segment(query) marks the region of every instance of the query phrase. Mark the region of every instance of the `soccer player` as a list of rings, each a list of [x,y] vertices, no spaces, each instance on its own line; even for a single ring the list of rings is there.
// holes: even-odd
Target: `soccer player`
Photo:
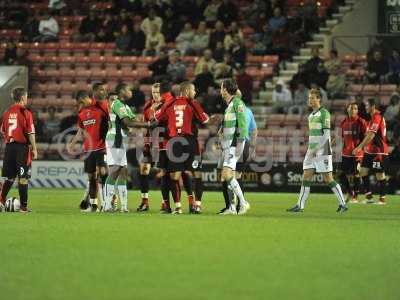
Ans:
[[[174,200],[175,206],[174,214],[182,214],[180,198],[181,193],[180,188],[179,181],[184,171],[191,171],[193,163],[195,150],[196,141],[193,134],[192,122],[196,120],[205,125],[209,120],[208,116],[197,102],[192,102],[196,94],[194,85],[188,82],[184,82],[180,84],[180,96],[173,100],[164,104],[159,110],[155,112],[155,120],[158,122],[166,121],[168,125],[168,134],[169,138],[167,151],[168,157],[168,165],[167,170],[170,174],[171,182],[170,187]]]
[[[90,206],[84,211],[89,212],[93,212],[98,211],[98,204],[97,200],[98,188],[97,180],[99,168],[105,165],[105,129],[108,124],[108,114],[98,106],[90,97],[86,91],[81,90],[77,92],[76,97],[78,104],[81,108],[78,114],[78,132],[73,138],[68,146],[68,151],[72,152],[79,139],[83,138],[83,150],[85,154],[84,167],[85,172],[88,173]]]
[[[152,159],[152,136],[150,130],[151,129],[147,129],[145,136],[143,154],[141,161],[139,164],[139,179],[141,194],[141,202],[137,210],[139,212],[144,212],[149,210],[149,174],[151,169]],[[154,113],[154,108],[159,108],[162,104],[162,99],[160,93],[160,83],[156,83],[152,85],[152,99],[147,102],[144,107],[144,120],[148,122],[153,121]]]
[[[353,155],[353,151],[358,144],[363,140],[367,129],[367,122],[358,115],[358,106],[356,103],[352,103],[347,106],[347,117],[342,122],[340,126],[342,133],[343,144],[342,153],[342,159],[341,168],[347,179],[348,189],[348,199],[351,199],[351,203],[358,203],[357,196],[357,192],[359,189],[359,183],[360,179],[358,175],[359,165],[363,156],[363,149]]]
[[[31,211],[28,208],[28,182],[30,175],[31,160],[37,158],[37,151],[34,126],[32,113],[26,107],[28,98],[27,91],[21,87],[17,87],[12,90],[11,97],[15,103],[6,110],[3,115],[0,131],[4,138],[6,145],[2,172],[2,176],[6,178],[1,190],[0,205],[0,211],[3,211],[6,198],[17,176],[18,176],[18,188],[21,206],[20,211],[24,213]]]
[[[303,180],[300,193],[297,204],[294,207],[287,210],[289,212],[303,212],[305,204],[310,192],[311,181],[315,173],[322,173],[325,183],[328,184],[336,196],[339,204],[336,212],[341,213],[348,211],[340,185],[334,180],[332,173],[333,170],[332,161],[331,138],[330,133],[330,113],[325,108],[321,107],[321,94],[319,89],[310,89],[308,103],[312,110],[312,111],[308,118],[309,130],[309,140],[308,149],[303,164]]]
[[[386,178],[384,168],[384,162],[388,155],[388,147],[386,135],[386,123],[384,118],[378,109],[374,98],[367,99],[366,107],[367,111],[371,117],[371,119],[368,124],[367,132],[365,137],[359,145],[353,150],[353,154],[355,155],[364,149],[364,156],[361,165],[360,175],[362,179],[366,200],[365,203],[374,203],[372,192],[370,188],[369,173],[370,169],[374,170],[377,181],[378,189],[380,195],[379,200],[376,204],[382,205],[386,204],[385,198]]]
[[[135,121],[136,116],[125,102],[132,98],[132,92],[130,86],[124,83],[119,83],[115,89],[117,98],[114,98],[110,106],[110,119],[111,125],[108,130],[106,138],[107,164],[109,168],[109,174],[106,180],[106,193],[104,211],[108,212],[112,210],[112,200],[115,193],[115,187],[116,185],[121,203],[121,212],[129,212],[128,207],[128,203],[127,178],[128,174],[127,167],[127,158],[126,154],[128,146],[128,135],[129,127],[145,127],[146,123]]]
[[[105,83],[101,82],[97,82],[92,85],[92,104],[96,105],[108,115],[109,113],[109,106],[107,96],[108,96],[107,87]],[[106,164],[97,167],[96,175],[97,173],[98,194],[102,207],[104,206],[104,198],[105,196],[103,192],[108,173],[107,166]],[[89,206],[89,182],[88,184],[80,206],[82,210],[85,209]],[[108,129],[104,126],[103,130],[105,131]]]
[[[222,169],[221,174],[221,179],[223,186],[224,197],[228,199],[230,204],[228,209],[220,211],[224,215],[232,214],[237,215],[236,206],[233,197],[230,197],[229,188],[239,200],[240,204],[240,209],[239,214],[245,214],[250,207],[249,203],[245,199],[241,188],[236,178],[236,166],[237,162],[242,155],[245,145],[246,138],[248,137],[248,126],[246,118],[246,107],[238,93],[237,83],[232,79],[227,79],[222,81],[221,86],[221,95],[228,105],[224,113],[223,125],[220,134],[222,153],[220,160],[218,163],[218,168]]]

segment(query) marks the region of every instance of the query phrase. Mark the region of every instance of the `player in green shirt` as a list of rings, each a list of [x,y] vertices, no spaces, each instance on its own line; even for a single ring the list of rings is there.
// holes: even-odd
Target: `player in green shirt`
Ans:
[[[125,102],[132,97],[132,92],[130,86],[124,83],[119,83],[115,89],[116,93],[110,96],[109,100],[110,110],[110,118],[109,127],[106,138],[106,145],[107,155],[106,159],[109,170],[109,175],[107,178],[106,183],[105,204],[104,211],[110,211],[112,208],[112,199],[115,193],[115,187],[118,192],[121,203],[121,212],[128,212],[127,185],[127,160],[126,153],[128,145],[128,135],[130,127],[148,127],[147,123],[136,121],[136,117],[133,111]]]
[[[239,200],[240,204],[240,209],[238,214],[245,214],[250,207],[249,203],[245,199],[242,191],[235,175],[236,165],[237,161],[242,155],[246,139],[248,138],[248,124],[246,114],[246,107],[240,96],[237,95],[238,88],[236,82],[232,79],[226,79],[221,84],[221,95],[228,105],[225,111],[223,123],[220,133],[221,138],[220,142],[222,150],[222,154],[218,164],[218,168],[222,169],[221,176],[223,187],[224,196],[229,198],[230,205],[229,209],[222,211],[221,214],[237,214],[235,203],[230,194],[228,189],[232,190]]]
[[[317,89],[311,89],[309,93],[309,105],[313,110],[308,118],[309,128],[309,140],[308,149],[303,164],[303,180],[300,193],[297,204],[292,208],[288,209],[289,212],[302,212],[304,209],[306,201],[310,193],[310,188],[312,179],[315,173],[322,173],[325,183],[328,184],[336,196],[339,204],[337,212],[343,213],[348,209],[346,206],[344,197],[340,186],[334,179],[332,173],[333,169],[332,162],[332,154],[330,132],[330,113],[325,108],[321,107],[321,92]]]

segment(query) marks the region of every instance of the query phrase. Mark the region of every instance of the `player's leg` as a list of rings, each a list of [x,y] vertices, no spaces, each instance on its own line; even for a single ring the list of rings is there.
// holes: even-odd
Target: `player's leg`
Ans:
[[[314,176],[315,170],[311,164],[311,166],[303,164],[303,174],[303,178],[301,187],[297,203],[294,207],[288,209],[287,211],[290,212],[301,212],[304,210],[306,202],[309,196],[312,178]]]
[[[90,204],[89,199],[89,181],[87,181],[86,184],[85,192],[84,193],[80,203],[80,209],[82,210],[87,209]]]
[[[199,213],[200,211],[201,213],[201,208],[203,192],[203,188],[202,173],[201,171],[195,171],[194,174],[194,184],[195,204],[195,212]]]
[[[384,205],[386,204],[385,195],[386,197],[386,185],[387,181],[386,179],[385,172],[377,172],[376,174],[379,197],[379,202],[378,200],[377,204]]]
[[[368,154],[364,154],[364,156],[361,165],[360,171],[360,175],[362,182],[363,189],[365,197],[364,203],[374,203],[373,196],[370,186],[370,182],[369,173],[373,166],[374,155]]]
[[[149,176],[151,167],[151,163],[141,163],[139,166],[139,181],[141,193],[141,202],[138,208],[137,209],[138,212],[147,211],[149,210]]]
[[[324,181],[331,189],[334,193],[337,199],[339,206],[337,210],[337,212],[343,212],[347,211],[347,209],[344,195],[339,184],[335,181],[333,177],[332,172],[326,172],[328,173],[323,173],[323,177]]]
[[[96,174],[97,166],[96,162],[97,164],[96,152],[90,152],[84,161],[84,171],[88,174],[89,188],[89,202],[90,206],[85,210],[82,211],[90,212],[97,211],[98,207],[97,196],[98,189],[97,182],[97,172]]]
[[[105,202],[104,211],[109,212],[113,210],[112,207],[112,202],[114,197],[116,193],[115,192],[116,188],[117,180],[120,174],[120,171],[122,167],[117,165],[109,165],[109,173],[105,182],[105,186],[104,201]]]
[[[108,171],[107,166],[104,166],[104,160],[101,166],[100,164],[97,169],[97,176],[98,194],[98,198],[102,209],[104,209],[105,205],[105,186],[106,180],[108,176]]]
[[[128,171],[126,166],[122,167],[121,168],[116,183],[119,197],[121,204],[121,212],[129,212],[128,207],[128,198],[127,181]]]
[[[30,167],[28,164],[28,160],[29,150],[27,145],[18,145],[17,153],[16,158],[17,166],[19,171],[18,178],[18,188],[20,199],[20,212],[28,212],[28,186],[30,175]]]
[[[187,195],[188,199],[189,211],[190,213],[194,213],[194,206],[193,187],[193,176],[191,172],[189,171],[186,171],[182,172],[182,180],[183,186]]]
[[[4,156],[2,172],[2,177],[6,178],[6,179],[3,184],[1,189],[0,208],[0,212],[3,210],[6,199],[9,192],[12,187],[15,180],[19,172],[18,171],[18,167],[16,161],[16,152],[13,148],[13,144],[7,144],[5,148],[5,152]]]
[[[176,214],[180,214],[182,213],[181,204],[181,190],[179,181],[181,177],[182,173],[181,171],[174,171],[170,173],[170,187],[175,206],[175,209],[174,213]]]

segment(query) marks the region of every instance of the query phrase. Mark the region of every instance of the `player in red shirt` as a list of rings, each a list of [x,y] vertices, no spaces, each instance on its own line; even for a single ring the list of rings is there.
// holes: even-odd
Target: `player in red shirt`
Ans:
[[[15,103],[8,108],[3,115],[0,131],[4,138],[6,145],[2,172],[2,176],[7,178],[4,183],[1,190],[0,205],[0,212],[4,209],[5,200],[17,176],[18,176],[18,187],[21,205],[20,212],[30,212],[27,207],[28,201],[28,183],[30,176],[31,159],[37,159],[37,152],[34,126],[32,113],[26,108],[27,102],[27,91],[21,87],[15,87],[12,92],[12,98]]]
[[[153,161],[152,156],[152,135],[150,129],[147,129],[144,139],[144,145],[143,154],[141,160],[139,164],[139,178],[141,193],[141,202],[137,210],[139,212],[149,211],[149,174],[151,169],[151,165]],[[162,106],[162,99],[160,95],[160,83],[156,83],[152,85],[152,94],[153,98],[145,103],[144,110],[144,120],[148,122],[152,121],[154,116],[154,108]]]
[[[371,117],[371,119],[368,124],[367,133],[363,141],[352,151],[355,156],[359,151],[364,150],[365,153],[362,161],[360,173],[363,183],[366,199],[365,203],[374,203],[373,196],[370,188],[369,175],[370,168],[374,170],[377,181],[378,189],[380,195],[379,200],[376,204],[386,204],[385,198],[386,178],[384,168],[384,162],[388,155],[388,147],[386,135],[386,123],[384,118],[379,111],[376,104],[375,99],[371,98],[366,102],[366,109]]]
[[[108,96],[107,85],[102,82],[97,82],[92,85],[92,104],[96,105],[108,115],[109,115],[109,109]],[[101,165],[97,167],[97,172],[98,196],[103,207],[104,205],[104,196],[103,192],[106,179],[108,175],[108,169],[106,163],[105,165]],[[89,205],[89,182],[88,182],[86,190],[81,202],[81,209],[86,209]]]
[[[358,106],[355,102],[348,105],[347,110],[348,115],[342,122],[340,126],[342,133],[343,146],[342,151],[342,161],[341,168],[347,179],[348,200],[351,198],[353,203],[357,203],[357,192],[359,188],[359,173],[358,175],[359,165],[363,156],[363,151],[361,150],[357,153],[353,155],[353,151],[360,142],[364,139],[367,128],[367,124],[365,120],[358,116]]]
[[[185,82],[180,84],[180,96],[173,100],[164,104],[159,110],[155,112],[155,120],[158,122],[166,121],[168,125],[168,133],[169,139],[167,147],[168,161],[167,171],[170,172],[171,185],[171,189],[176,207],[174,213],[178,214],[182,213],[180,199],[180,188],[179,181],[184,171],[192,171],[194,157],[196,144],[196,140],[193,131],[193,122],[196,120],[203,124],[208,122],[209,118],[200,105],[193,100],[196,94],[194,85],[188,82]]]
[[[105,138],[108,127],[108,114],[103,110],[91,99],[86,91],[78,91],[76,98],[81,108],[78,114],[78,131],[68,146],[68,149],[71,153],[77,142],[80,138],[84,137],[83,148],[86,157],[84,161],[84,169],[87,174],[88,172],[89,187],[90,207],[87,208],[87,211],[97,211],[98,207],[97,198],[98,189],[97,176],[99,168],[105,165]]]

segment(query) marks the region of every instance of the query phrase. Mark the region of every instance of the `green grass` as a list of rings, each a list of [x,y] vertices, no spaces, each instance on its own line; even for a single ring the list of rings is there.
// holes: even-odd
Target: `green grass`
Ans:
[[[83,191],[54,189],[50,190],[31,190],[31,206],[34,212],[27,215],[6,213],[0,215],[0,299],[97,299],[175,299],[352,299],[400,299],[399,273],[400,231],[400,197],[388,197],[389,204],[384,207],[372,205],[352,205],[345,215],[335,214],[336,201],[333,195],[311,195],[307,209],[303,214],[292,215],[285,212],[286,208],[293,205],[297,197],[293,194],[247,194],[252,208],[247,216],[218,216],[214,213],[221,208],[222,198],[218,193],[205,193],[204,215],[159,215],[159,192],[153,192],[152,212],[148,214],[81,214],[76,207]],[[138,201],[138,193],[130,193],[130,208],[135,208]]]

